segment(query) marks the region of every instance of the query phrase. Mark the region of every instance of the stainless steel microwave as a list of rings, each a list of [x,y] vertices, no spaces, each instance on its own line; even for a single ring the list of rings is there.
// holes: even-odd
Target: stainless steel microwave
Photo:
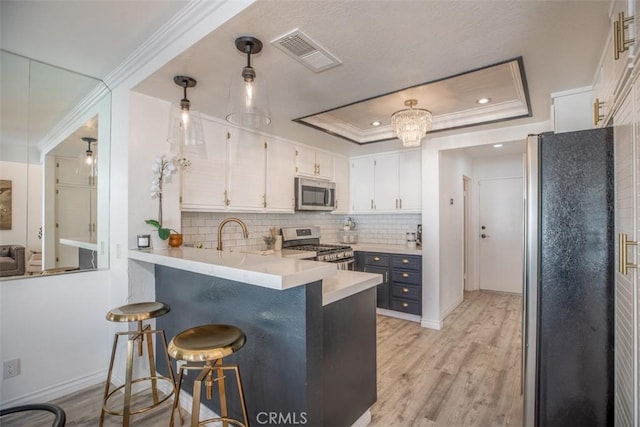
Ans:
[[[335,208],[335,182],[318,180],[309,178],[295,178],[295,209],[298,211],[333,211]]]

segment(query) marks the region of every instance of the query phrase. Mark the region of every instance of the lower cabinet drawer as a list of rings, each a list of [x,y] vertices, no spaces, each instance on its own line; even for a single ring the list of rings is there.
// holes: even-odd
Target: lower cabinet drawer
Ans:
[[[394,282],[405,283],[409,284],[420,285],[422,281],[421,271],[391,269],[391,281]]]
[[[390,307],[393,310],[404,312],[406,313],[420,315],[421,313],[421,302],[417,301],[413,301],[394,298],[391,298],[391,302]]]
[[[391,288],[391,296],[394,298],[411,299],[409,300],[421,301],[421,288],[417,286],[406,286],[399,284],[393,284]]]

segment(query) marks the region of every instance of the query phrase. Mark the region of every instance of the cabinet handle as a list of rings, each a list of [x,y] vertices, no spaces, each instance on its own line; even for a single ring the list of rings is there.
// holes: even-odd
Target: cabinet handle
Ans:
[[[395,199],[395,206],[397,210],[399,206],[398,199]]]
[[[408,303],[404,302],[403,301],[402,306],[403,308],[407,308],[409,305]]]
[[[404,264],[408,264],[409,262],[409,260],[407,259],[402,259],[402,263]]]
[[[402,289],[403,294],[404,293],[408,293],[409,291],[409,289],[405,287],[405,288]]]
[[[596,98],[593,105],[593,111],[594,117],[593,115],[594,121],[594,126],[597,126],[600,121],[600,120],[604,119],[604,115],[600,114],[600,108],[604,106],[604,102],[600,101],[599,98]]]
[[[263,207],[265,208],[267,207],[267,203],[266,194],[264,194],[263,197]]]
[[[402,208],[402,200],[400,197],[399,202],[399,206],[401,210]]]
[[[409,277],[409,273],[405,273],[407,272],[403,273],[402,272],[402,276],[403,278],[407,278]]]
[[[374,207],[374,202],[372,198],[371,203],[371,208],[373,211]]]
[[[630,263],[628,262],[627,253],[627,246],[638,246],[638,242],[628,240],[627,234],[623,233],[619,233],[618,238],[618,249],[619,261],[618,270],[621,274],[626,275],[629,268],[638,268],[638,264]]]
[[[631,45],[636,41],[634,39],[625,40],[625,31],[629,29],[629,25],[634,19],[633,15],[625,18],[625,14],[622,10],[618,15],[618,20],[614,22],[614,60],[618,60],[620,58],[620,54],[628,50]]]
[[[380,261],[380,258],[376,256],[372,258],[374,259],[373,260],[377,262],[378,261]]]

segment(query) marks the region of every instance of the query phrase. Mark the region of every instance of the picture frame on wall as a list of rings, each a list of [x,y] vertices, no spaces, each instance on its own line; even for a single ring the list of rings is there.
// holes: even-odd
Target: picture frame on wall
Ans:
[[[0,180],[0,230],[12,230],[12,180]]]

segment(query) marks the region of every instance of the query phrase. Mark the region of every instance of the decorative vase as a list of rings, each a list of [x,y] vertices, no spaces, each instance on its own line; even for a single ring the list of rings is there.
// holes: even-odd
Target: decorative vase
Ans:
[[[183,243],[183,235],[181,234],[170,234],[168,241],[169,246],[173,248],[175,248],[180,247]]]
[[[151,235],[152,249],[155,250],[164,250],[168,249],[168,239],[164,240],[160,238],[157,232],[153,232]]]

